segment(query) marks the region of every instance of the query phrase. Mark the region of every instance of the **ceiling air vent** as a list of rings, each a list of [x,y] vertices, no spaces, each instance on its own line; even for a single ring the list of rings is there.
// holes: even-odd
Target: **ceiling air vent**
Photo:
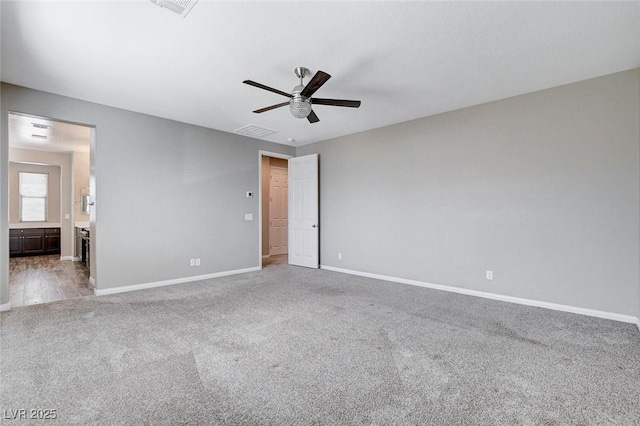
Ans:
[[[235,130],[235,132],[241,134],[252,137],[257,138],[262,138],[277,132],[277,130],[275,130],[255,125],[250,124]]]
[[[164,8],[166,8],[176,13],[180,14],[184,19],[198,1],[199,0],[151,0],[151,2]]]

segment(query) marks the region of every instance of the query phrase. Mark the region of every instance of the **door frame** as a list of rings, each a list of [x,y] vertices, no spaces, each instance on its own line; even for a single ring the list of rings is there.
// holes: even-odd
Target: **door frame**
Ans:
[[[271,157],[284,159],[288,160],[295,157],[294,155],[290,155],[262,150],[259,150],[258,155],[258,204],[258,265],[261,270],[262,268],[262,259],[263,253],[262,249],[263,239],[262,237],[263,233],[262,221],[263,217],[262,198],[262,187],[263,183],[262,174],[262,161],[263,157]]]
[[[97,126],[90,124],[68,120],[10,109],[4,111],[8,123],[8,119],[11,114],[75,125],[90,128],[90,163],[89,165],[91,202],[97,200],[96,187],[97,152],[96,148],[97,142]],[[90,212],[91,245],[95,248],[91,250],[89,285],[95,291],[96,286],[97,264],[95,245],[96,233],[96,210],[94,206]],[[73,201],[74,197],[74,177],[73,154],[71,157],[71,194],[70,217],[69,221],[71,226],[73,246],[72,259],[75,254],[75,224],[74,205]],[[0,254],[0,259],[6,266],[7,275],[4,275],[4,271],[0,275],[0,286],[6,286],[5,290],[9,295],[9,251],[7,246],[6,256]],[[1,160],[6,165],[7,175],[5,176],[8,186],[9,144],[9,128],[7,124],[6,129],[2,129],[3,136],[6,137],[7,145],[6,158]],[[9,233],[9,215],[7,214],[6,221],[2,220],[0,226]],[[10,300],[4,305],[0,304],[0,311],[11,310]],[[9,196],[9,191],[7,186],[6,195],[6,201],[8,206]],[[63,207],[61,204],[61,221],[65,220],[62,211]]]

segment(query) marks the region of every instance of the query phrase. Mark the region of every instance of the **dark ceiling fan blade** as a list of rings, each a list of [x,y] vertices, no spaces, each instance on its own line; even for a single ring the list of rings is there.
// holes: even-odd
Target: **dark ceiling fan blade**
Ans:
[[[280,107],[289,105],[289,101],[273,105],[266,107],[253,111],[255,113],[261,113],[275,109]]]
[[[243,83],[269,91],[288,97],[294,97],[290,94],[270,87],[250,80],[244,80]]]
[[[332,77],[328,74],[322,71],[318,71],[313,77],[299,95],[306,97],[310,97],[324,84]]]
[[[320,121],[316,114],[315,115],[314,111],[311,111],[307,118],[310,123],[315,123]]]
[[[335,99],[313,98],[311,100],[313,105],[326,105],[357,108],[361,105],[361,101],[349,100]]]

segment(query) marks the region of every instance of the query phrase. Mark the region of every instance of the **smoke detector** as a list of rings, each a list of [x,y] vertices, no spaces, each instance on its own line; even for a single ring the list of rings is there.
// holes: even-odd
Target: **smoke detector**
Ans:
[[[191,10],[197,2],[199,0],[151,0],[151,2],[159,6],[167,9],[179,14],[184,18]]]

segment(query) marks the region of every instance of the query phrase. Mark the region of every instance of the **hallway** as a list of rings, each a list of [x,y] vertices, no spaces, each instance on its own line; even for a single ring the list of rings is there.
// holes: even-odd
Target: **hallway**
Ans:
[[[262,260],[262,264],[263,268],[267,267],[271,265],[288,264],[288,255],[286,252],[285,254],[277,255],[273,255],[268,257],[264,257]]]

